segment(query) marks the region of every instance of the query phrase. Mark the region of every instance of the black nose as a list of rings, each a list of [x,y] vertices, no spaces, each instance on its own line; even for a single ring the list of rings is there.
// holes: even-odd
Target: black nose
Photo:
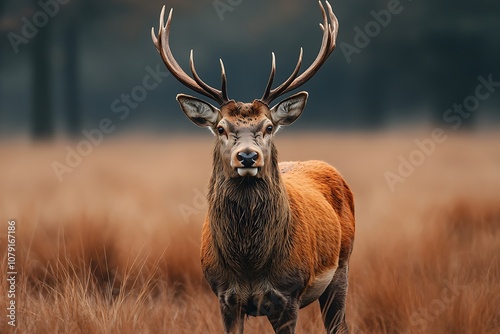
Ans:
[[[237,155],[238,159],[243,165],[245,167],[251,167],[255,162],[255,161],[258,157],[258,153],[256,152],[244,153],[246,152],[239,152]]]

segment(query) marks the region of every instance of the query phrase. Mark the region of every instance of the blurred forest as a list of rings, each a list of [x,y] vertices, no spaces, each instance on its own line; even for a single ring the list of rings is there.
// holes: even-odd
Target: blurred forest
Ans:
[[[165,68],[151,41],[149,29],[158,27],[158,18],[162,5],[175,8],[172,26],[171,43],[174,56],[188,72],[189,49],[194,49],[197,69],[204,80],[218,88],[220,78],[219,57],[224,60],[229,83],[229,96],[237,100],[249,101],[261,97],[269,74],[272,50],[277,56],[277,82],[284,80],[291,72],[296,62],[300,47],[304,48],[304,69],[315,59],[321,40],[321,30],[317,27],[322,18],[316,1],[308,0],[197,0],[155,0],[144,2],[133,0],[0,0],[0,137],[23,135],[48,139],[58,136],[79,137],[84,129],[98,128],[103,117],[112,120],[116,134],[138,129],[161,133],[194,129],[184,118],[175,101],[176,93],[194,94],[165,73]],[[466,1],[462,0],[343,1],[333,0],[332,5],[340,23],[337,48],[318,74],[301,88],[310,92],[308,107],[301,122],[301,128],[366,129],[384,129],[397,126],[433,125],[450,126],[444,116],[448,109],[475,95],[479,76],[500,82],[500,2],[493,0]],[[497,127],[500,123],[500,92],[492,92],[488,99],[481,99],[469,116],[463,116],[463,129]]]

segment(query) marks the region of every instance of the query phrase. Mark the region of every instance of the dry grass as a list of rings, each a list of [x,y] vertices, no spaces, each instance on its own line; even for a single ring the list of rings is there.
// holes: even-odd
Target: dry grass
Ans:
[[[216,299],[204,283],[199,264],[200,227],[206,208],[202,195],[210,170],[211,138],[206,134],[195,138],[179,137],[164,139],[108,139],[59,183],[50,167],[53,160],[64,162],[64,145],[32,145],[18,142],[0,144],[0,254],[2,274],[6,272],[6,236],[8,219],[16,219],[17,294],[17,333],[220,333],[222,328]],[[357,209],[357,237],[351,264],[347,318],[353,333],[499,333],[500,327],[500,135],[451,136],[403,183],[392,193],[384,178],[384,171],[396,171],[399,153],[406,157],[414,148],[413,139],[428,134],[340,135],[284,135],[277,140],[282,160],[323,159],[333,164],[343,173],[355,192]],[[298,333],[323,333],[318,305],[314,304],[300,312]],[[0,332],[5,333],[14,329],[6,324],[7,282],[2,278],[0,300],[1,311]],[[266,333],[272,330],[264,318],[250,318],[246,323],[246,333]]]

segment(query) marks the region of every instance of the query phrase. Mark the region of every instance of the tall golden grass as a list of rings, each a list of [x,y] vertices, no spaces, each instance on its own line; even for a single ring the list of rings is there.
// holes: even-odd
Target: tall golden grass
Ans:
[[[59,182],[51,166],[53,161],[64,162],[67,143],[37,144],[6,142],[0,144],[0,241],[1,272],[7,273],[6,233],[8,219],[16,220],[16,328],[7,325],[8,281],[2,276],[0,300],[0,332],[37,333],[222,333],[217,300],[203,280],[199,263],[200,227],[207,208],[203,196],[211,165],[211,138],[207,135],[191,137],[107,139]],[[352,187],[356,200],[357,230],[354,252],[351,259],[347,319],[353,333],[499,333],[500,327],[500,135],[451,135],[408,177],[391,191],[383,175],[387,171],[397,172],[399,154],[406,158],[415,149],[414,138],[426,138],[430,134],[423,132],[414,134],[282,134],[277,138],[281,160],[322,159],[337,167]],[[314,304],[300,311],[298,333],[324,333],[318,306]],[[271,333],[271,327],[264,318],[248,318],[245,333]]]

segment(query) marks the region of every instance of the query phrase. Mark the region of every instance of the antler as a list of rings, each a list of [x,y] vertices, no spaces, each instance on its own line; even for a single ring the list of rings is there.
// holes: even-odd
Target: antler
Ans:
[[[164,25],[165,6],[163,6],[160,16],[159,22],[158,39],[154,32],[154,28],[151,29],[151,36],[157,50],[160,54],[164,63],[168,69],[176,79],[189,88],[216,101],[221,105],[222,105],[229,101],[227,94],[227,81],[224,66],[222,60],[220,60],[221,72],[221,90],[218,90],[208,85],[200,78],[195,69],[193,50],[190,53],[190,66],[193,77],[192,79],[179,65],[173,56],[169,44],[169,40],[170,28],[173,11],[173,9],[170,10],[166,24]]]
[[[293,72],[287,80],[282,84],[274,89],[271,90],[276,71],[275,56],[272,52],[272,65],[271,72],[266,89],[261,101],[269,105],[269,103],[281,95],[293,90],[302,85],[315,75],[320,68],[325,62],[336,46],[336,39],[338,31],[338,21],[332,10],[330,3],[326,0],[326,4],[328,9],[328,16],[321,1],[318,2],[323,16],[323,23],[319,25],[323,31],[323,35],[321,47],[317,57],[307,70],[297,77],[302,61],[303,51],[301,47],[297,64]],[[331,22],[330,24],[328,21],[328,17]]]

